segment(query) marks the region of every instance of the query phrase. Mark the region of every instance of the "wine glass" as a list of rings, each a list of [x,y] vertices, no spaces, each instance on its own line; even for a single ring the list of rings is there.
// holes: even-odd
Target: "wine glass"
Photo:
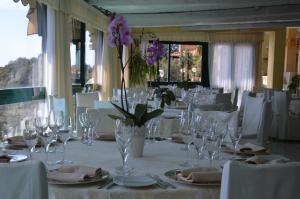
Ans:
[[[186,145],[187,152],[186,155],[186,161],[180,164],[180,166],[184,167],[188,167],[192,165],[189,163],[189,159],[190,147],[192,140],[191,132],[189,128],[189,122],[187,116],[187,115],[183,110],[181,113],[179,129],[180,132],[183,137],[183,140]]]
[[[81,140],[83,144],[87,144],[88,140],[88,128],[87,117],[87,113],[81,113],[79,116],[79,122],[81,126],[83,129],[83,133],[81,139]]]
[[[85,116],[85,122],[87,126],[87,134],[86,136],[87,140],[86,144],[89,146],[91,146],[93,142],[93,135],[94,131],[95,121],[93,118],[93,115],[92,115],[87,112]]]
[[[35,120],[33,119],[29,119],[25,120],[25,128],[23,132],[23,138],[29,150],[29,155],[31,160],[32,158],[32,154],[34,151],[35,147],[37,143],[38,137],[38,135],[35,128]]]
[[[72,137],[73,131],[71,120],[71,119],[70,117],[70,122],[67,129],[60,130],[58,131],[58,135],[59,139],[63,142],[62,160],[57,161],[56,163],[58,164],[73,163],[72,161],[68,160],[65,159],[65,155],[66,147],[68,140]]]
[[[40,115],[36,117],[35,120],[35,128],[37,132],[38,135],[41,135],[39,134],[43,135],[43,133],[47,130],[48,126],[48,118],[42,115]],[[34,151],[37,152],[39,152],[39,150]],[[45,149],[45,146],[44,147]]]
[[[127,162],[129,156],[130,146],[132,138],[133,127],[131,126],[127,126],[124,124],[119,120],[117,120],[116,123],[115,133],[116,141],[119,150],[121,154],[122,160],[122,166],[118,168],[117,169],[117,173],[118,173],[123,176],[130,175],[132,171],[132,168],[128,167]]]
[[[230,138],[232,143],[234,147],[234,155],[236,156],[237,154],[239,142],[241,140],[242,136],[242,128],[234,129],[233,127],[229,127]]]
[[[205,148],[209,156],[209,160],[211,167],[212,165],[212,163],[214,159],[216,153],[218,149],[218,137],[216,135],[209,133],[207,134],[206,134],[204,138],[205,140],[204,144],[204,148]]]
[[[218,146],[218,152],[217,150],[218,159],[222,160],[221,152],[221,148],[225,138],[228,132],[228,122],[224,121],[220,121],[216,122],[215,128],[215,132],[216,136],[218,136],[219,141]]]

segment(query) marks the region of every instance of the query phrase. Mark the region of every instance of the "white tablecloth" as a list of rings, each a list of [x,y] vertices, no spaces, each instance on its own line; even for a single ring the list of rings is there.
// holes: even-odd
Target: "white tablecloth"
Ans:
[[[134,189],[116,186],[108,190],[106,189],[97,189],[97,185],[75,186],[62,186],[50,185],[49,189],[50,195],[50,199],[103,199],[107,198],[114,199],[133,199],[137,198],[142,199],[195,199],[218,199],[219,197],[220,187],[202,186],[190,186],[177,183],[163,176],[167,170],[180,168],[179,164],[185,160],[185,151],[179,150],[185,145],[172,143],[168,141],[161,141],[157,143],[146,145],[144,152],[144,157],[136,159],[129,159],[129,165],[133,167],[135,171],[134,175],[156,174],[168,181],[176,185],[177,189],[161,189],[155,186],[153,187],[138,189]],[[103,168],[113,174],[115,173],[115,168],[121,165],[121,157],[115,142],[111,142],[95,141],[93,146],[86,146],[76,141],[69,143],[67,147],[67,158],[74,161],[77,164],[86,165]],[[208,160],[202,160],[201,165],[208,164]]]

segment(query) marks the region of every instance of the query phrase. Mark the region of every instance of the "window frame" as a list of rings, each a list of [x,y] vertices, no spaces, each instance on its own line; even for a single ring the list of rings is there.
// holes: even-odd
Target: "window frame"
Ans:
[[[171,57],[170,59],[171,51],[171,44],[193,45],[201,45],[202,47],[202,63],[201,82],[198,81],[194,82],[189,82],[190,84],[195,85],[200,85],[204,86],[209,87],[209,71],[208,73],[209,68],[208,63],[209,65],[209,59],[208,54],[209,56],[208,42],[196,41],[171,41],[165,40],[167,41],[162,40],[164,41],[160,41],[160,43],[169,45],[168,46],[168,76],[167,81],[157,81],[157,79],[148,83],[153,86],[163,85],[176,84],[177,84],[183,81],[170,81],[171,67]],[[160,68],[156,66],[156,71],[159,71]],[[148,41],[151,42],[153,41]]]

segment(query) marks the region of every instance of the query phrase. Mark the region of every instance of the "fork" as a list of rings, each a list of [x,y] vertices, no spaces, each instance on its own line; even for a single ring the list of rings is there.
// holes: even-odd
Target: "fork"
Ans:
[[[158,181],[159,181],[164,184],[168,186],[169,187],[174,188],[172,189],[176,189],[176,186],[168,182],[161,179],[158,175],[154,175],[153,177]]]

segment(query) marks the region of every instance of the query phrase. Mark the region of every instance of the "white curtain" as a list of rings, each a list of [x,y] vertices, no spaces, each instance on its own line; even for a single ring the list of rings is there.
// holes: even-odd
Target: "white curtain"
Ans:
[[[210,52],[211,50],[210,61],[211,65],[210,74],[210,79],[211,87],[217,87],[224,88],[224,92],[233,92],[235,88],[239,88],[238,104],[240,104],[242,94],[244,90],[252,90],[255,82],[255,45],[248,43],[239,44],[221,43],[216,43],[211,45]]]
[[[234,46],[234,59],[233,57],[234,65],[234,86],[235,88],[239,88],[238,103],[239,104],[240,104],[242,93],[245,90],[252,90],[255,82],[255,59],[255,49],[254,45],[248,44],[238,44]]]
[[[231,92],[232,90],[232,62],[233,62],[232,58],[233,54],[232,47],[230,44],[213,44],[211,50],[211,55],[212,59],[211,64],[212,65],[211,72],[211,77],[210,79],[211,83],[211,87],[222,88],[224,88],[224,92]]]
[[[104,32],[103,37],[103,55],[102,66],[103,64],[102,71],[102,100],[107,100],[111,98],[113,92],[113,88],[119,88],[121,84],[121,72],[117,54],[117,52],[116,48],[111,48],[108,44],[108,34]]]
[[[45,65],[46,69],[45,78],[46,82],[45,83],[48,95],[54,95],[66,99],[66,119],[69,115],[73,117],[73,111],[72,107],[73,103],[72,96],[72,88],[70,54],[70,38],[71,22],[70,17],[66,14],[48,7],[47,10],[47,35],[46,54]]]
[[[98,30],[96,32],[95,52],[95,65],[96,71],[95,82],[103,87],[102,86],[103,80],[102,82],[103,64],[103,32],[102,32]],[[102,99],[102,91],[101,89],[100,96],[101,101]]]

